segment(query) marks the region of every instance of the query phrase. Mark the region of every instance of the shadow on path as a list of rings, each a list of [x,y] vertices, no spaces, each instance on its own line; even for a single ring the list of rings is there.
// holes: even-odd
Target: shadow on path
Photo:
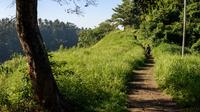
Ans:
[[[158,87],[153,76],[154,63],[154,59],[151,57],[149,57],[146,62],[144,66],[139,68],[133,72],[132,78],[128,85],[128,90],[129,88],[128,95],[128,111],[131,112],[179,112],[181,111],[178,107],[175,102],[173,102],[171,98],[158,89]]]

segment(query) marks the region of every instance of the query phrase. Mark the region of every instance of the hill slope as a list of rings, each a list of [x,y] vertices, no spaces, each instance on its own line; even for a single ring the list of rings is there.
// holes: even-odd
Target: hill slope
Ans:
[[[144,52],[142,47],[138,46],[136,40],[133,39],[131,32],[116,31],[111,33],[104,38],[98,43],[90,48],[76,48],[67,50],[65,49],[60,49],[59,51],[50,53],[52,56],[50,60],[52,65],[53,72],[58,85],[61,92],[69,101],[76,105],[77,109],[81,111],[95,111],[100,112],[104,111],[111,112],[120,112],[124,110],[126,105],[126,85],[128,74],[133,70],[131,69],[135,67],[142,63],[144,59]],[[1,65],[0,74],[0,108],[5,110],[12,111],[23,111],[38,108],[36,103],[32,99],[32,93],[29,79],[27,73],[28,73],[27,66],[23,57],[17,55],[17,57]]]

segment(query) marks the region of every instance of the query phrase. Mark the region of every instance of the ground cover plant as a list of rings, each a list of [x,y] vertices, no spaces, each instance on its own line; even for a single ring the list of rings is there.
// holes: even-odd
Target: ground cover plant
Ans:
[[[136,40],[134,40],[132,33],[127,31],[114,31],[105,37],[99,42],[95,45],[89,48],[60,49],[59,51],[49,53],[54,76],[58,84],[58,86],[63,96],[69,101],[76,106],[77,110],[83,112],[95,111],[98,112],[118,112],[125,111],[126,107],[126,83],[128,78],[128,74],[131,73],[132,69],[140,65],[144,60],[144,51],[142,47],[138,45]],[[29,79],[27,75],[28,74],[27,65],[24,58],[20,56],[16,56],[12,60],[8,61],[1,65],[0,74],[0,105],[1,111],[24,111],[38,109],[40,112],[40,108],[32,99],[32,92]]]
[[[194,55],[195,54],[187,54],[183,57],[180,56],[181,47],[180,47],[176,45],[165,44],[161,44],[161,45],[154,49],[154,54],[156,62],[155,69],[155,76],[158,83],[160,87],[166,91],[169,94],[179,103],[184,106],[194,106],[194,104],[199,104],[200,100],[199,92],[200,92],[200,64],[200,58],[198,54]],[[185,51],[189,52],[188,50]]]

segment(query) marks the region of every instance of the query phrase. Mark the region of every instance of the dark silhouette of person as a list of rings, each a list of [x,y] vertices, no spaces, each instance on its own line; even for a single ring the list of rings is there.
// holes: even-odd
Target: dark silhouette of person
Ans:
[[[148,45],[146,49],[146,55],[149,56],[150,56],[151,52],[151,47]]]

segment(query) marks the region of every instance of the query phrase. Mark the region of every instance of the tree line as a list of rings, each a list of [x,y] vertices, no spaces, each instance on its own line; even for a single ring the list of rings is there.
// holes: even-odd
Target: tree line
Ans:
[[[48,51],[53,51],[59,49],[59,48],[62,44],[63,47],[72,47],[77,45],[78,39],[78,33],[80,29],[74,24],[69,22],[65,23],[61,21],[57,20],[53,21],[45,19],[38,19],[39,28],[43,37],[44,43]],[[22,49],[20,45],[20,43],[17,37],[16,27],[15,22],[17,21],[12,19],[6,18],[0,20],[0,62],[2,62],[10,58],[13,54],[14,53],[22,53]]]
[[[113,25],[112,24],[110,20],[107,20],[101,23],[96,27],[92,29],[90,28],[85,28],[81,29],[78,35],[79,35],[79,38],[78,47],[88,47],[95,44],[96,43],[102,39],[105,35],[114,30],[115,30],[115,26]]]
[[[161,43],[171,43],[179,45],[183,44],[182,43],[183,21],[183,0],[122,0],[122,3],[113,9],[114,12],[111,18],[102,23],[97,27],[93,29],[83,29],[79,34],[79,46],[84,47],[90,46],[96,43],[108,33],[114,30],[117,26],[121,25],[125,28],[132,28],[136,30],[135,37],[143,43],[146,44],[157,45]],[[194,51],[200,52],[200,33],[199,29],[200,29],[200,0],[187,0],[187,13],[186,36],[186,47],[190,48]]]
[[[182,44],[183,18],[183,0],[122,0],[122,4],[118,5],[117,7],[112,10],[114,10],[114,14],[112,16],[112,21],[117,24],[122,25],[127,28],[128,27],[130,27],[136,29],[136,35],[138,39],[144,41],[149,41],[147,42],[155,45],[161,43],[172,43],[180,45]],[[191,48],[196,51],[200,52],[200,30],[199,32],[200,26],[200,1],[198,0],[187,0],[187,9],[186,14],[187,12],[186,37],[186,47]]]

